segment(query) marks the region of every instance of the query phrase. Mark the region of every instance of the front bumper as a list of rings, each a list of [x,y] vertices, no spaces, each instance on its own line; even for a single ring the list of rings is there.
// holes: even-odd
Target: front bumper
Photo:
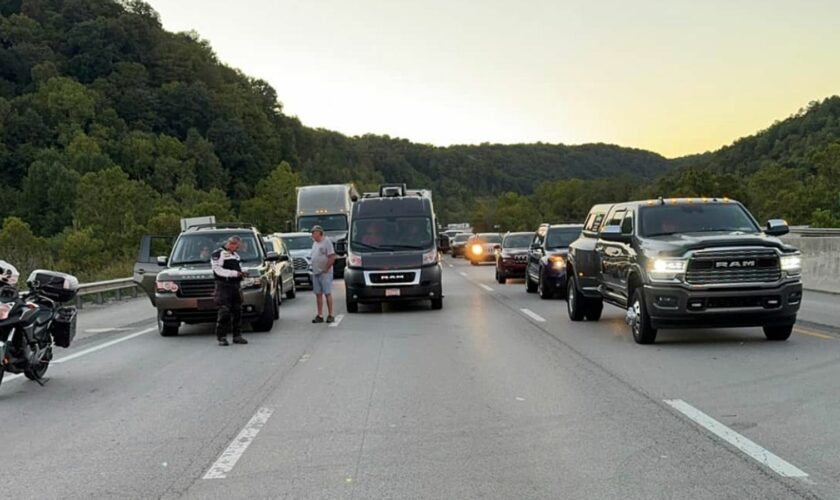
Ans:
[[[213,297],[186,298],[170,293],[165,294],[156,293],[156,306],[162,320],[167,323],[186,323],[190,324],[205,323],[212,323],[216,321],[218,310]],[[265,303],[265,290],[258,288],[242,290],[242,318],[244,323],[257,318],[262,314]]]
[[[386,286],[374,286],[365,284],[364,269],[346,268],[344,275],[347,299],[361,303],[400,302],[408,301],[425,300],[442,297],[442,271],[439,265],[420,267],[420,277],[417,285],[402,285],[394,284]],[[387,290],[399,289],[399,296],[388,296]]]
[[[311,271],[305,270],[301,270],[299,271],[295,271],[294,276],[294,280],[296,285],[310,286],[312,285],[312,276]]]
[[[515,278],[519,277],[520,278],[525,276],[527,266],[527,262],[510,262],[500,261],[497,265],[500,273],[508,277]]]
[[[548,289],[554,291],[554,293],[560,293],[565,291],[567,284],[567,275],[564,269],[563,271],[556,272],[558,271],[550,272],[546,271],[543,275],[543,286]]]
[[[470,251],[466,255],[467,259],[472,262],[495,262],[497,256],[492,252],[484,252],[481,254],[477,255]]]
[[[789,325],[794,323],[802,300],[802,286],[800,282],[789,282],[776,287],[764,288],[713,290],[693,290],[676,286],[644,285],[646,307],[653,327],[658,328],[748,327],[775,325]]]

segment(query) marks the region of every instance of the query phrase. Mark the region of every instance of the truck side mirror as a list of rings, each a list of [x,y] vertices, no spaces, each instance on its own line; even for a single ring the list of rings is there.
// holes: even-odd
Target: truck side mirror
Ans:
[[[168,257],[166,256],[158,256],[156,259],[157,264],[160,266],[165,267],[168,263]]]
[[[627,234],[623,234],[621,227],[616,225],[610,226],[605,226],[599,234],[599,238],[605,241],[611,242],[624,243],[629,243],[631,240],[631,235]]]
[[[771,219],[767,221],[764,232],[768,235],[775,236],[781,236],[789,233],[789,227],[786,221],[782,219]]]

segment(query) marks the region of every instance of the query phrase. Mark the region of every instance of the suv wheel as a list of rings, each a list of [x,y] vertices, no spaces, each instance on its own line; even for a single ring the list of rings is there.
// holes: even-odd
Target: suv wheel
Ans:
[[[586,306],[584,310],[584,315],[588,321],[598,321],[602,315],[603,307],[603,301],[600,299],[594,299],[588,298]]]
[[[626,322],[630,325],[634,340],[637,344],[654,344],[657,334],[657,330],[651,326],[649,317],[645,305],[643,291],[641,287],[635,290],[626,314]]]
[[[359,306],[358,302],[354,301],[347,297],[346,302],[346,309],[348,313],[357,313],[358,311]]]
[[[272,298],[269,294],[265,300],[262,312],[259,318],[251,324],[254,331],[257,332],[267,332],[272,329],[274,321],[274,313],[272,305]]]
[[[443,299],[441,298],[433,298],[435,299],[431,299],[431,309],[434,310],[441,310],[443,307]]]
[[[584,320],[584,314],[585,298],[579,294],[576,285],[576,280],[573,278],[568,280],[567,285],[567,295],[566,299],[567,305],[567,309],[570,320],[576,322]]]
[[[766,338],[771,341],[783,341],[787,340],[790,336],[793,329],[793,325],[767,325],[763,327]]]
[[[507,279],[503,272],[500,271],[497,266],[496,273],[496,281],[500,284],[502,285],[506,284]]]
[[[526,270],[526,274],[525,278],[526,284],[526,292],[529,293],[533,293],[537,292],[537,287],[538,285],[532,281],[529,273],[527,269]]]
[[[289,299],[294,299],[296,296],[296,285],[293,281],[291,289],[286,293],[286,298]]]
[[[541,270],[539,274],[539,280],[537,285],[538,293],[541,299],[546,300],[553,299],[554,295],[553,291],[546,288],[545,280],[543,278],[543,271]]]
[[[177,336],[178,334],[180,324],[176,323],[166,323],[159,316],[158,321],[158,330],[160,335],[164,337],[170,337]]]

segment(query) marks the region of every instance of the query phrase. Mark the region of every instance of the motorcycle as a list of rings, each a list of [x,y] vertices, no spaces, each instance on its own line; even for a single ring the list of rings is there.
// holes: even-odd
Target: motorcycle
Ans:
[[[5,372],[17,374],[21,373],[27,378],[43,385],[45,375],[53,356],[53,346],[68,348],[75,335],[76,327],[76,307],[61,305],[74,299],[78,290],[78,280],[70,275],[49,271],[37,270],[32,273],[27,281],[29,291],[21,293],[14,287],[6,286],[0,289],[0,384]]]

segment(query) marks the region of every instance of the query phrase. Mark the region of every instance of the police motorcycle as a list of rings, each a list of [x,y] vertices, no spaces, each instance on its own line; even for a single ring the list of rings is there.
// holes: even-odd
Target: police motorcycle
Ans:
[[[27,281],[29,292],[19,292],[17,288],[17,269],[0,260],[0,384],[5,372],[20,374],[40,384],[44,385],[44,376],[53,357],[53,346],[68,348],[74,337],[76,330],[76,307],[61,305],[75,298],[79,286],[77,278],[67,274],[43,270],[33,271]]]

